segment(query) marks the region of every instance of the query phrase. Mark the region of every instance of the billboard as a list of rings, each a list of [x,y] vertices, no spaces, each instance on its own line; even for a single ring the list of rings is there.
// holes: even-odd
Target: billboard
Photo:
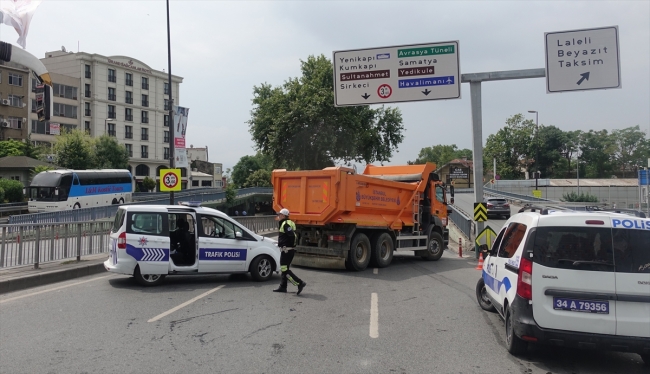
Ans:
[[[174,115],[173,126],[175,167],[182,168],[190,167],[188,162],[185,142],[189,109],[184,107],[174,106],[173,109]]]

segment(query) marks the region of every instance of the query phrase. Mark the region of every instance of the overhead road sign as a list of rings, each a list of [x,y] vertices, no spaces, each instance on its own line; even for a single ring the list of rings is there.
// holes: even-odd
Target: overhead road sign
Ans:
[[[488,220],[487,213],[487,207],[485,203],[481,202],[477,203],[474,203],[474,220],[478,222],[484,222]]]
[[[461,78],[459,63],[458,41],[445,42],[340,51],[333,52],[335,106],[349,106],[460,98],[461,92],[460,88]]]
[[[547,93],[601,89],[621,88],[621,80],[618,32],[618,26],[545,33],[546,61],[546,79]]]

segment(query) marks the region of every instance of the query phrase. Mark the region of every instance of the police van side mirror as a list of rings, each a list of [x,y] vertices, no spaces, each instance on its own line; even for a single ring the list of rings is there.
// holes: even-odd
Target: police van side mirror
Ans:
[[[235,238],[237,239],[241,239],[242,237],[242,233],[240,232],[235,232]]]

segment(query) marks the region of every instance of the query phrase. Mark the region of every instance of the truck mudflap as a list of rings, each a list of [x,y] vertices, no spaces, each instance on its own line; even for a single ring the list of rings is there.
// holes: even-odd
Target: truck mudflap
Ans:
[[[447,247],[449,243],[449,230],[445,227],[443,230],[443,240],[445,249],[447,249]]]

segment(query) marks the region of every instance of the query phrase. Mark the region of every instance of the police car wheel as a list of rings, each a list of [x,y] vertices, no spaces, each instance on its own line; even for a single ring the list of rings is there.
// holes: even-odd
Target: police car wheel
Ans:
[[[505,325],[506,327],[506,346],[510,354],[516,355],[524,353],[527,351],[528,343],[516,336],[514,330],[512,313],[509,306],[506,311]]]
[[[640,353],[640,355],[642,359],[646,366],[650,366],[650,353]]]
[[[492,312],[496,312],[496,308],[492,304],[488,296],[485,284],[483,278],[480,278],[476,286],[476,295],[478,303],[481,308],[486,311]]]
[[[250,273],[254,280],[259,281],[266,281],[270,279],[273,272],[273,268],[271,260],[268,256],[259,256],[253,260],[250,266]]]
[[[134,272],[134,276],[136,280],[140,285],[145,286],[154,286],[160,284],[164,280],[165,275],[159,274],[144,274],[146,275],[141,274],[139,265]]]

